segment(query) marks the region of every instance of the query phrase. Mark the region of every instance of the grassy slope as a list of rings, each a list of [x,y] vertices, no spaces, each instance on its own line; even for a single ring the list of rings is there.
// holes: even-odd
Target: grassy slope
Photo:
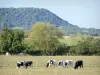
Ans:
[[[70,46],[75,45],[79,44],[78,43],[78,39],[76,40],[77,39],[73,37],[73,38],[69,36],[64,36],[64,37],[59,39],[60,42],[63,43],[64,43]]]
[[[58,40],[62,43],[68,44],[66,45],[70,46],[77,45],[79,40],[81,42],[85,40],[87,40],[85,39],[89,36],[85,36],[83,35],[81,36],[64,36]],[[100,39],[100,36],[92,36],[93,38],[98,39],[96,38]],[[84,37],[84,38],[83,39],[83,37]]]
[[[0,56],[0,75],[100,75],[100,56]],[[84,62],[84,67],[83,69],[75,70],[74,69],[70,67],[71,68],[54,68],[52,65],[52,67],[47,69],[46,67],[45,69],[45,65],[48,59],[53,59],[57,60],[57,61],[61,59],[65,60],[67,59],[71,59],[75,62],[77,60],[82,59]],[[20,60],[32,60],[34,62],[33,67],[27,69],[21,68],[20,69],[16,69],[16,62]],[[39,62],[37,64],[39,65],[37,66],[36,67],[36,62]]]

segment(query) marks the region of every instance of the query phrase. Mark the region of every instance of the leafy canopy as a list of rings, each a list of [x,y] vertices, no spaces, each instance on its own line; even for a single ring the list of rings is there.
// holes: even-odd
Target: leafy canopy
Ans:
[[[62,36],[63,35],[62,31],[58,29],[54,26],[50,24],[41,22],[34,24],[32,28],[32,30],[29,35],[28,38],[28,40],[31,44],[32,45],[34,46],[34,49],[38,50],[42,50],[43,52],[48,53],[52,52],[56,49],[57,49],[59,42],[57,38]]]

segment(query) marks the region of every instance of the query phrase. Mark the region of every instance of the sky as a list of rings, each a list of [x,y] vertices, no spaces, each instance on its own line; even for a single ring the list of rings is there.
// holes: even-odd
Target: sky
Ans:
[[[0,8],[6,8],[13,7],[17,8],[22,7],[31,7],[40,8],[44,8],[50,10],[50,11],[58,16],[63,19],[74,25],[76,25],[80,27],[91,28],[93,28],[100,29],[100,0],[0,0]]]

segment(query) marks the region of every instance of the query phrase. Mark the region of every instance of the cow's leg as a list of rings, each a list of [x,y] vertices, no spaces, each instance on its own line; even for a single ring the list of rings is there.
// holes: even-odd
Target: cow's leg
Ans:
[[[29,67],[32,67],[32,64],[29,64]]]
[[[80,67],[81,69],[81,64]]]
[[[61,68],[61,65],[58,65],[58,68]]]
[[[83,69],[83,64],[81,66]]]
[[[21,67],[20,66],[19,63],[16,67],[17,69]]]
[[[79,66],[77,66],[76,68],[77,70]]]
[[[54,67],[55,69],[55,65],[54,63]]]
[[[16,66],[17,69],[21,67],[17,66]]]
[[[25,66],[25,69],[27,69],[27,66]]]
[[[31,64],[30,67],[33,67],[33,64]]]
[[[25,66],[24,66],[26,70],[27,68],[26,64]]]
[[[51,67],[51,64],[49,62],[49,67]]]

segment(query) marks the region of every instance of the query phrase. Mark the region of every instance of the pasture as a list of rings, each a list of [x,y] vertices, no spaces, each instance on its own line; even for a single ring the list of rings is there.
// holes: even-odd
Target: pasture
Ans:
[[[0,75],[100,75],[100,56],[10,56],[0,55]],[[74,70],[72,67],[66,68],[59,68],[57,67],[55,68],[52,66],[49,68],[44,67],[46,66],[46,62],[50,59],[54,59],[58,61],[59,60],[70,60],[70,59],[74,61],[75,64],[75,61],[80,59],[84,61],[84,68],[82,69],[79,68],[78,70]],[[28,67],[30,68],[25,69],[22,67],[18,69],[16,67],[17,60],[18,61],[20,60],[32,60],[33,62],[33,67]]]

